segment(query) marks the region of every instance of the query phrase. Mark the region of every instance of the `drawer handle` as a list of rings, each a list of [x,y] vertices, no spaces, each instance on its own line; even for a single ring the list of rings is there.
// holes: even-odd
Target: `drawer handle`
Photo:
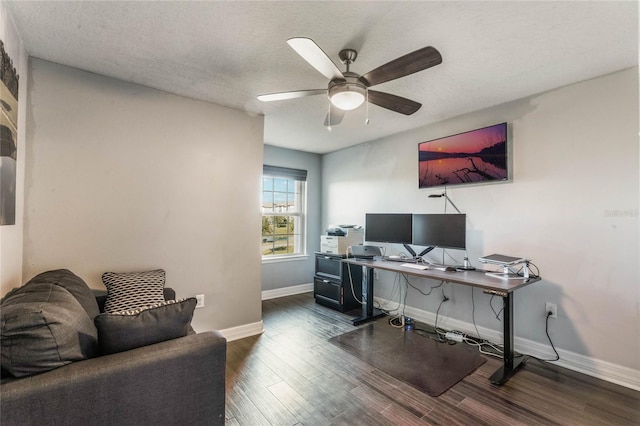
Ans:
[[[327,280],[321,280],[325,283],[329,283],[329,281]]]

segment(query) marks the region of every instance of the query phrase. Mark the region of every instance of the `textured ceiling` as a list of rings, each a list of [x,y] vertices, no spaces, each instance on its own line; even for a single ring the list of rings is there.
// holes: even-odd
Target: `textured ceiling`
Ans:
[[[139,84],[265,116],[265,144],[320,153],[332,151],[633,66],[638,64],[638,2],[553,2],[481,2],[429,1],[265,2],[231,1],[182,2],[153,1],[127,2],[74,1],[39,2],[5,1],[29,55]],[[255,100],[258,94],[293,90],[326,88],[327,80],[292,50],[285,41],[292,37],[311,37],[342,70],[337,54],[343,48],[354,48],[360,53],[351,70],[362,74],[395,58],[431,44],[444,56],[442,65],[373,88],[422,102],[422,108],[412,116],[404,116],[372,105],[369,109],[370,124],[365,125],[366,107],[348,113],[342,123],[329,132],[322,126],[329,105],[326,96],[318,96],[268,103]]]

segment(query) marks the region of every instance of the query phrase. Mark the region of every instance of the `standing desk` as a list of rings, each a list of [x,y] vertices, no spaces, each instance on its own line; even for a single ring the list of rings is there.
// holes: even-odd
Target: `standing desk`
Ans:
[[[411,275],[417,277],[443,281],[481,288],[485,293],[502,297],[504,310],[503,311],[503,365],[489,378],[492,384],[501,385],[507,382],[522,365],[523,358],[514,359],[514,336],[513,317],[514,313],[513,292],[518,289],[538,281],[540,277],[535,277],[516,279],[506,279],[488,275],[484,271],[480,270],[447,272],[433,269],[422,270],[404,267],[400,262],[379,260],[344,259],[343,262],[362,267],[362,316],[354,319],[352,324],[357,325],[380,317],[383,314],[373,307],[373,269],[378,269]]]

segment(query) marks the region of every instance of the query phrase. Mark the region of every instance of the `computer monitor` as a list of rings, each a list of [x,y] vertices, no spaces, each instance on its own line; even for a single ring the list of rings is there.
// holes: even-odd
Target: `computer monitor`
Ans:
[[[466,214],[414,214],[412,222],[412,244],[419,246],[426,246],[465,250],[466,248]]]
[[[372,242],[390,243],[411,244],[412,240],[412,214],[408,213],[393,214],[383,213],[367,213],[365,220],[365,241]]]

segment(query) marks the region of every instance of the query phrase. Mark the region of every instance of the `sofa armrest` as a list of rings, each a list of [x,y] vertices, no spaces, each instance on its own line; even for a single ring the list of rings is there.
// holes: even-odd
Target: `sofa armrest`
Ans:
[[[50,424],[99,424],[103,425],[178,424],[225,424],[225,398],[226,340],[219,332],[211,331],[187,336],[123,352],[76,362],[42,374],[4,382],[0,391],[2,425],[27,424],[38,424],[45,420]]]

